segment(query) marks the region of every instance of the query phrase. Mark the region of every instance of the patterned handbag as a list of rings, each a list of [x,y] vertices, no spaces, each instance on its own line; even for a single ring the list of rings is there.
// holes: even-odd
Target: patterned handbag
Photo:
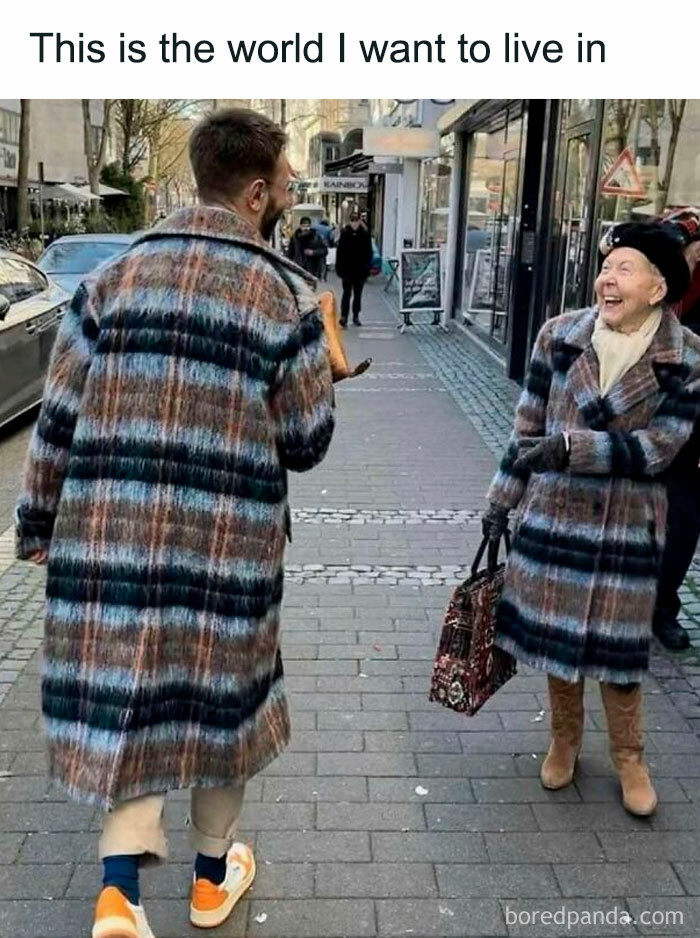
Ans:
[[[448,607],[434,664],[429,699],[472,717],[494,693],[516,673],[516,661],[511,655],[495,646],[496,612],[504,583],[505,564],[498,564],[499,542],[484,537],[472,566],[471,576],[455,590]],[[479,571],[479,565],[488,545],[487,569]],[[506,552],[510,549],[509,535],[505,534]]]

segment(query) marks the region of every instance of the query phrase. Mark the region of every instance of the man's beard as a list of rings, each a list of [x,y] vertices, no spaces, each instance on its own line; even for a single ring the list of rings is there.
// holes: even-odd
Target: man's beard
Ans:
[[[284,213],[284,208],[274,207],[267,207],[260,223],[260,232],[263,238],[268,242],[271,238],[277,223]]]

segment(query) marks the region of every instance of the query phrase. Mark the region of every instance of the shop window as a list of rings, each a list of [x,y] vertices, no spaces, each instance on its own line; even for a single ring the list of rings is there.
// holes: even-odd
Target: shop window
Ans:
[[[505,113],[491,129],[475,133],[471,139],[472,153],[469,180],[462,290],[462,312],[466,319],[498,343],[505,343],[508,331],[509,301],[520,219],[519,190],[525,139],[522,111],[514,115]]]
[[[15,145],[19,145],[20,125],[20,114],[6,109],[0,109],[0,143]]]
[[[421,213],[420,246],[426,248],[444,247],[447,242],[450,188],[454,156],[454,138],[452,134],[441,138],[440,156],[423,162],[423,178],[421,188]]]

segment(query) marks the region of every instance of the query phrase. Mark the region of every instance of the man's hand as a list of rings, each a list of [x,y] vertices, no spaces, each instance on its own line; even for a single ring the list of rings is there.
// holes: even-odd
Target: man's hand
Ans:
[[[304,249],[304,255],[307,256],[312,256],[314,252],[313,251],[312,249],[308,248],[306,249]]]
[[[48,558],[48,550],[42,549],[31,553],[27,558],[29,561],[38,565],[46,565]]]
[[[569,465],[569,451],[564,433],[560,433],[551,436],[523,438],[518,443],[518,456],[513,467],[516,471],[528,470],[535,473],[551,471],[563,471]]]
[[[508,526],[508,517],[509,513],[508,509],[503,508],[492,501],[482,518],[482,529],[483,535],[491,540],[498,541],[506,533]]]

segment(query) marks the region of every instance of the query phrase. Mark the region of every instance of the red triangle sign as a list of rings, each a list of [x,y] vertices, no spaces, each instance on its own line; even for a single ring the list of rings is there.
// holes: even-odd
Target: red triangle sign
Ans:
[[[601,181],[601,192],[610,195],[618,195],[633,198],[638,198],[646,196],[646,190],[635,166],[633,156],[628,146],[620,154]]]

